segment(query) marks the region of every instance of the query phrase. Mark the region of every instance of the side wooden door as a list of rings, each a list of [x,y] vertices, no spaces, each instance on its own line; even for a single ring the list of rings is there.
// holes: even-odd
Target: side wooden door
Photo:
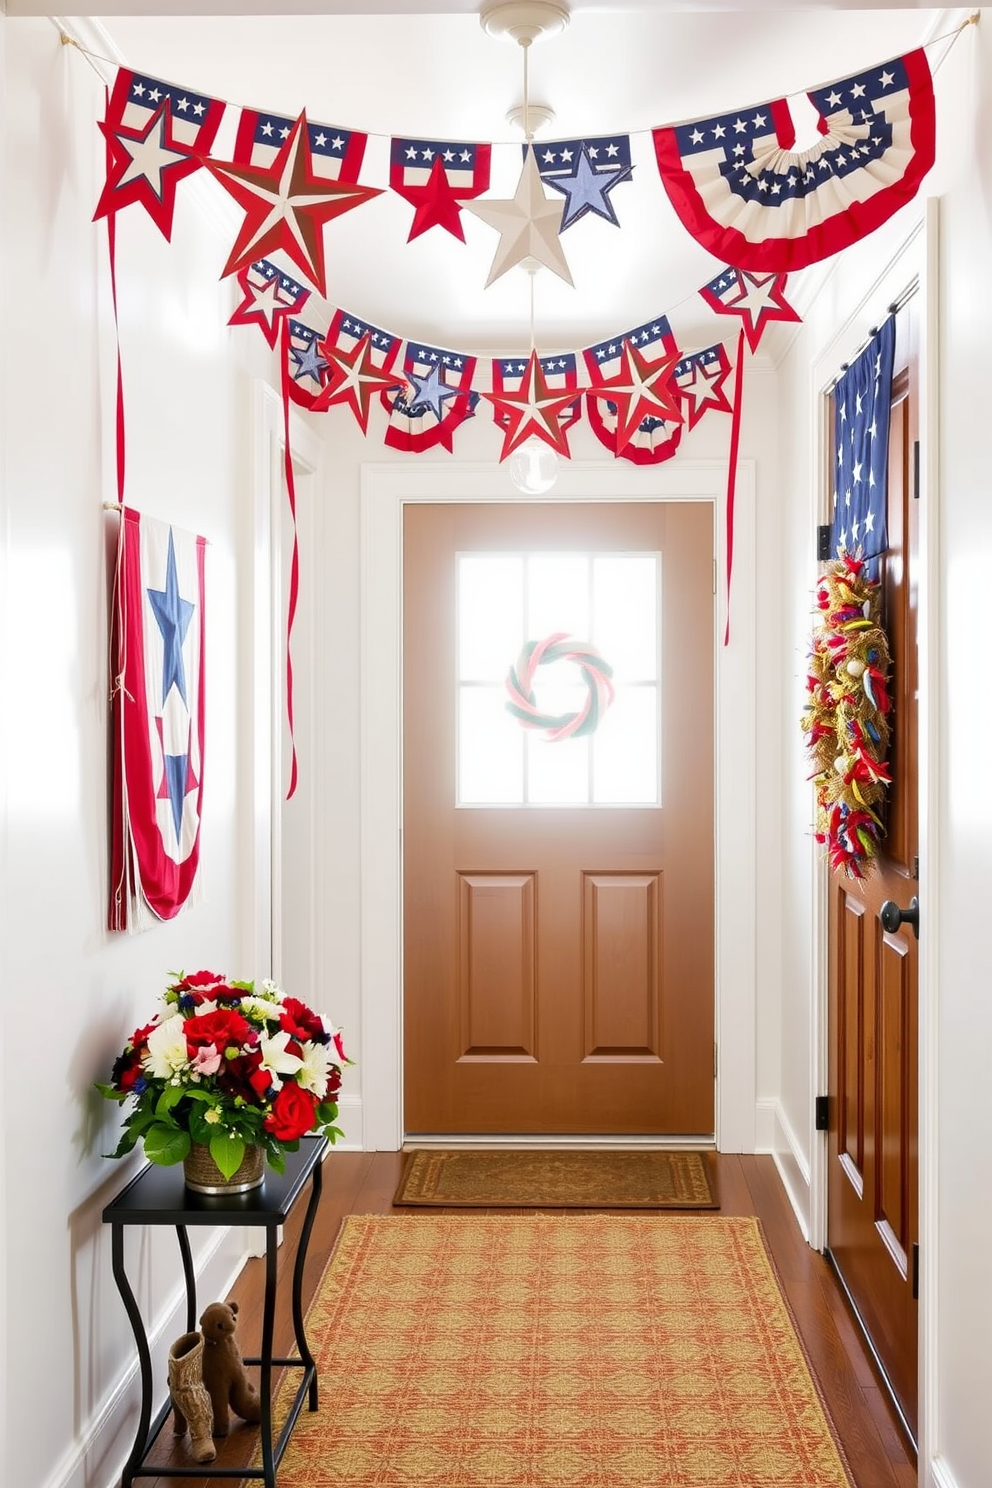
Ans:
[[[708,503],[410,505],[404,523],[404,1106],[407,1133],[581,1133],[710,1135],[714,1129],[713,830],[713,518]],[[617,701],[589,737],[549,742],[507,714],[504,680],[522,642],[588,624],[607,662],[628,605],[638,651],[654,657],[655,682],[617,675]],[[611,600],[574,598],[559,610],[530,579],[530,608],[515,634],[502,612],[519,563],[547,572],[605,558],[657,570],[657,598],[650,613],[614,577]],[[459,683],[458,574],[488,572],[459,561],[498,554],[509,577],[483,601],[478,580],[466,580],[462,604],[486,612],[503,638],[490,665]],[[623,800],[623,781],[577,805],[563,783],[581,756],[593,771],[617,744],[622,724],[637,736],[638,770],[656,744],[658,788],[631,784],[634,800]],[[466,741],[474,726],[475,752],[490,758],[500,782],[519,750],[528,782],[540,782],[543,797],[522,803],[509,797],[479,805],[457,770],[475,768]],[[557,710],[551,668],[535,677],[535,692]],[[490,711],[481,727],[470,724],[488,689]]]
[[[892,655],[893,732],[890,749],[893,783],[889,790],[884,847],[876,873],[861,884],[835,875],[830,886],[830,1033],[828,1249],[915,1441],[918,1417],[918,942],[909,923],[887,932],[879,917],[884,902],[907,908],[918,889],[917,639],[918,507],[915,490],[915,448],[918,437],[917,361],[914,304],[911,300],[898,316],[890,422],[887,513],[889,548],[883,559],[883,616]]]

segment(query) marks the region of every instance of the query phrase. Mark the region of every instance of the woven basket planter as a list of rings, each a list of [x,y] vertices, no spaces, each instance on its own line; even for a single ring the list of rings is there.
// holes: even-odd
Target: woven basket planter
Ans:
[[[189,1153],[183,1162],[186,1187],[196,1192],[213,1195],[220,1194],[243,1193],[260,1186],[264,1178],[265,1153],[261,1146],[248,1146],[241,1164],[230,1178],[226,1179],[214,1161],[206,1145],[193,1143]]]

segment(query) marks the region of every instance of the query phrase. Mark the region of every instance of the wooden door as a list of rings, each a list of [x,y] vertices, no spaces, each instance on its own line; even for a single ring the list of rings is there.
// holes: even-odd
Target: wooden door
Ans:
[[[404,897],[405,1123],[408,1133],[634,1133],[710,1135],[714,1128],[713,837],[713,510],[705,503],[559,505],[410,505],[404,520]],[[456,576],[460,554],[536,555],[649,555],[660,576],[655,648],[661,682],[654,703],[640,715],[645,734],[659,727],[660,783],[656,804],[456,805]],[[513,753],[523,735],[508,713],[502,671],[492,688],[493,730]],[[538,775],[566,767],[565,745],[536,736],[524,749]],[[532,640],[571,625],[547,624]],[[606,737],[607,717],[591,740]],[[517,660],[510,645],[501,668]]]
[[[887,518],[890,547],[883,560],[883,616],[892,656],[893,733],[890,754],[893,778],[886,815],[887,830],[878,871],[862,885],[835,875],[830,885],[830,1047],[828,1249],[869,1337],[914,1441],[917,1427],[918,1103],[918,944],[912,928],[904,923],[894,934],[884,930],[878,915],[885,900],[906,908],[918,889],[917,638],[918,505],[915,498],[914,449],[918,436],[916,348],[911,304],[899,313],[890,423]]]

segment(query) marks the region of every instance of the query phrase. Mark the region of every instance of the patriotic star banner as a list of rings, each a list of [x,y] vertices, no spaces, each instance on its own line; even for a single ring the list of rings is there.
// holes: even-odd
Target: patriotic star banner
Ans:
[[[586,410],[590,425],[601,443],[614,455],[637,464],[658,464],[674,456],[680,444],[683,425],[681,420],[665,419],[649,413],[640,421],[631,439],[618,448],[618,403],[608,398],[586,396]],[[599,386],[617,377],[622,368],[625,348],[634,347],[651,361],[661,356],[674,356],[678,349],[668,316],[663,314],[621,334],[587,348],[582,352],[591,386]]]
[[[121,513],[112,620],[113,800],[110,929],[135,931],[173,917],[200,898],[200,833],[202,813],[205,700],[205,540],[124,506]]]
[[[556,394],[575,391],[576,397],[557,415],[557,426],[563,433],[578,421],[582,412],[582,399],[578,381],[578,355],[574,352],[538,357],[538,364],[549,392]],[[528,359],[524,357],[496,358],[491,360],[492,390],[496,396],[494,421],[505,429],[508,422],[508,416],[498,408],[498,397],[506,392],[517,393],[521,389],[528,369]]]
[[[307,136],[313,173],[321,179],[357,183],[361,169],[368,137],[366,133],[308,121]],[[245,107],[240,113],[233,157],[236,162],[264,169],[272,168],[280,150],[292,135],[296,119]]]
[[[464,243],[460,202],[482,195],[489,189],[491,169],[491,145],[487,143],[431,141],[394,136],[390,148],[389,184],[392,189],[415,208],[408,238],[409,242],[434,226],[440,226]]]
[[[142,205],[166,239],[170,242],[178,182],[198,170],[211,149],[226,108],[225,102],[121,67],[117,75],[100,128],[106,140],[108,160],[106,181],[93,220],[114,214],[131,203]]]
[[[406,386],[395,394],[383,394],[382,399],[390,417],[383,441],[392,448],[417,453],[439,445],[452,452],[454,432],[460,424],[473,415],[480,395],[471,389],[478,359],[473,356],[415,342],[406,344],[402,366]]]
[[[932,78],[923,48],[811,91],[807,95],[819,117],[820,142],[794,154],[795,132],[787,101],[782,98],[761,105],[652,131],[659,173],[673,207],[692,236],[717,257],[742,269],[763,272],[790,272],[837,253],[882,225],[914,196],[934,161],[936,132]]]
[[[236,277],[244,298],[229,319],[228,325],[257,324],[270,347],[275,349],[280,335],[280,324],[283,318],[298,313],[310,297],[311,291],[284,273],[268,259],[261,259],[243,268]]]
[[[560,228],[562,232],[589,213],[603,218],[615,226],[620,227],[610,195],[617,185],[632,178],[630,136],[626,134],[555,142],[543,147],[535,147],[535,154],[542,181],[567,199]]]
[[[674,379],[688,430],[692,430],[709,409],[731,413],[733,409],[724,388],[733,368],[726,347],[721,342],[682,358],[675,369]]]
[[[285,361],[288,378],[288,396],[294,403],[311,410],[316,397],[323,385],[328,367],[327,359],[320,353],[320,344],[325,333],[294,317],[287,317],[285,321]]]
[[[891,316],[834,385],[835,459],[835,482],[831,540],[831,552],[838,557],[848,554],[874,560],[887,549],[887,472],[891,390],[895,343],[895,315]],[[869,578],[877,578],[877,560],[869,563]]]

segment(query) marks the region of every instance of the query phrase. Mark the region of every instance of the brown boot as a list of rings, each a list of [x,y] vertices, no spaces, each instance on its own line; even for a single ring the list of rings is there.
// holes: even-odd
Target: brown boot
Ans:
[[[204,1343],[200,1332],[189,1332],[180,1337],[170,1348],[168,1360],[168,1378],[174,1413],[174,1433],[178,1436],[184,1434],[188,1425],[190,1433],[190,1451],[195,1461],[202,1463],[212,1461],[216,1455],[216,1449],[212,1440],[213,1416],[210,1398],[203,1383],[202,1362]]]

